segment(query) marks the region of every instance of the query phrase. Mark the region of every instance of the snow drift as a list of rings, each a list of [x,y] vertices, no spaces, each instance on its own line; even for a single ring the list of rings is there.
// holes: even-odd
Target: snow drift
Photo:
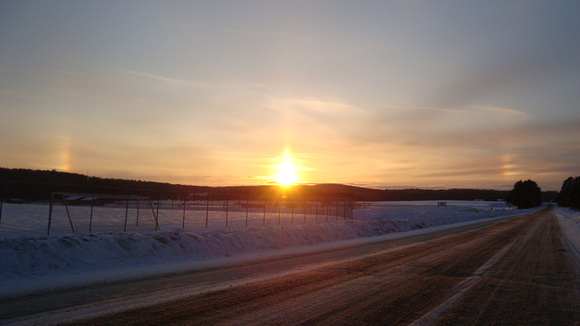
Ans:
[[[157,272],[164,273],[197,268],[207,262],[222,259],[231,261],[243,256],[252,254],[279,253],[281,249],[304,250],[313,250],[321,244],[331,244],[350,239],[369,239],[373,237],[465,222],[488,220],[492,217],[513,216],[514,211],[497,209],[492,211],[466,210],[438,210],[436,214],[418,213],[410,207],[395,214],[396,210],[389,210],[388,218],[374,210],[357,212],[361,219],[344,222],[331,222],[312,224],[253,227],[241,230],[225,229],[206,229],[194,231],[176,230],[136,233],[122,233],[74,234],[62,236],[21,236],[0,240],[0,283],[4,284],[0,292],[0,296],[12,295],[19,292],[39,290],[59,286],[68,286],[138,277],[145,274],[150,276]],[[409,213],[402,218],[396,219],[404,212]],[[517,211],[518,215],[530,211]],[[409,214],[416,217],[408,218]]]

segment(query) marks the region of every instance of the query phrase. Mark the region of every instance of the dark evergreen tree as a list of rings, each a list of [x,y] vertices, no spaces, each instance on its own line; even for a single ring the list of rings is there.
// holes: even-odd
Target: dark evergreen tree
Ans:
[[[520,181],[516,182],[513,189],[509,194],[507,202],[516,206],[520,209],[533,208],[541,205],[541,188],[537,184],[537,183],[531,180],[524,181]]]
[[[562,207],[569,207],[575,209],[580,209],[580,176],[574,177],[576,178],[570,177],[565,180],[563,184],[560,192],[558,196],[557,201],[558,205]]]

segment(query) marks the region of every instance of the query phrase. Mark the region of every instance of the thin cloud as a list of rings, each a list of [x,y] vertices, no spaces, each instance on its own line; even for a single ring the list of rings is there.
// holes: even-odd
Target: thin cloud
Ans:
[[[190,80],[174,78],[148,73],[131,70],[125,69],[119,69],[122,73],[146,78],[152,80],[173,85],[178,86],[191,86],[203,88],[209,87],[214,86],[209,83],[201,82]]]
[[[529,115],[528,113],[504,107],[495,106],[487,105],[477,105],[472,107],[474,110],[483,112],[488,113],[492,113],[512,115]]]
[[[338,101],[327,101],[319,99],[315,97],[299,98],[285,98],[269,97],[269,102],[268,106],[273,109],[284,111],[299,111],[308,114],[322,114],[326,115],[345,114],[364,114],[366,110],[349,104]]]

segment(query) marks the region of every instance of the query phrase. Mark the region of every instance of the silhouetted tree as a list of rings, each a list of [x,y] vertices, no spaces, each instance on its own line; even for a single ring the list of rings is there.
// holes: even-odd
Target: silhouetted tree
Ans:
[[[516,205],[519,209],[523,209],[536,207],[541,205],[541,188],[537,184],[537,183],[531,180],[524,181],[520,181],[516,182],[513,189],[509,194],[507,202],[511,204]]]
[[[580,175],[574,178],[570,177],[564,181],[560,192],[558,196],[557,201],[558,205],[562,207],[568,207],[576,209],[580,209]]]

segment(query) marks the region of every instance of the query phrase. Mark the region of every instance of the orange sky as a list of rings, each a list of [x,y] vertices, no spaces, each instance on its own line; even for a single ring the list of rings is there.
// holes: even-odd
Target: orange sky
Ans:
[[[0,166],[12,168],[54,169],[98,176],[217,186],[277,183],[281,165],[291,166],[298,183],[341,183],[381,188],[410,187],[433,188],[459,187],[505,189],[521,179],[533,179],[545,190],[558,190],[566,177],[580,175],[580,43],[580,11],[574,2],[469,2],[450,5],[428,1],[348,2],[279,2],[273,1],[128,3],[63,1],[55,2],[0,2]]]

